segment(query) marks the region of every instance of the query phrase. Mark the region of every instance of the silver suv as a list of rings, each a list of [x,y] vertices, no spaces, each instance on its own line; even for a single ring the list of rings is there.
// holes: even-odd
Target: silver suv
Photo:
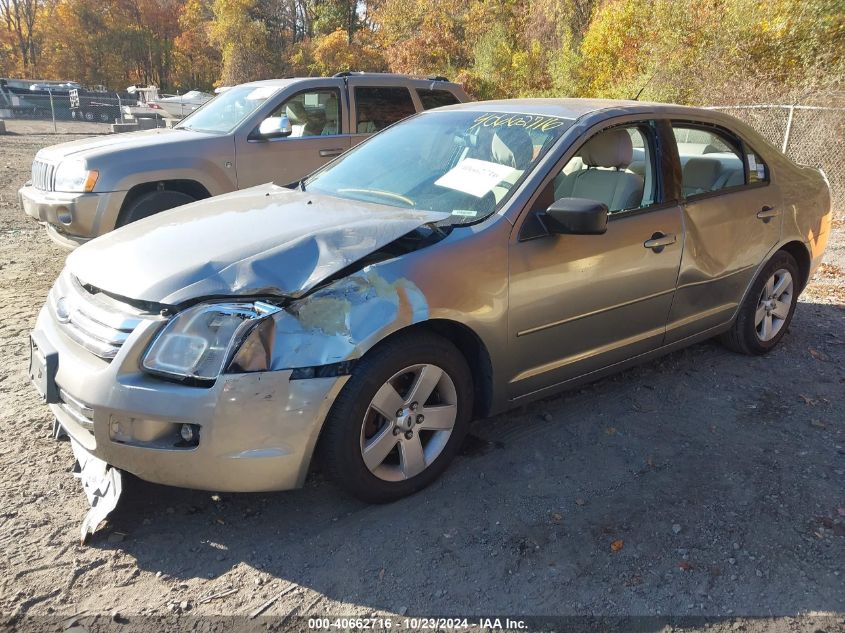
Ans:
[[[24,212],[47,226],[49,235],[58,243],[71,248],[107,232],[153,214],[200,199],[269,182],[294,183],[375,132],[416,112],[469,100],[461,87],[440,77],[422,79],[390,74],[344,73],[328,78],[293,78],[253,82],[230,88],[172,128],[98,137],[61,144],[38,151],[32,167],[32,180],[18,191]]]

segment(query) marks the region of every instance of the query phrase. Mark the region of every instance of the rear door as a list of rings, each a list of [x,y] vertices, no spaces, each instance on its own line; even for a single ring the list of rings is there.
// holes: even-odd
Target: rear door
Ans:
[[[350,148],[350,136],[346,131],[346,96],[341,79],[328,79],[323,83],[310,85],[306,88],[296,89],[296,84],[279,96],[264,118],[275,116],[288,116],[294,132],[288,138],[256,139],[253,134],[260,122],[253,128],[239,133],[235,138],[238,184],[240,189],[272,181],[281,184],[287,184],[299,180]]]
[[[360,77],[348,77],[349,98],[351,103],[350,114],[350,124],[353,146],[375,133],[398,121],[414,114],[423,109],[418,98],[412,91],[407,84],[394,78]]]
[[[676,294],[667,326],[666,342],[671,343],[724,324],[731,319],[757,269],[780,239],[782,219],[782,198],[778,187],[771,180],[767,164],[754,149],[732,132],[719,126],[676,120],[671,122],[681,177],[682,210],[686,237]]]

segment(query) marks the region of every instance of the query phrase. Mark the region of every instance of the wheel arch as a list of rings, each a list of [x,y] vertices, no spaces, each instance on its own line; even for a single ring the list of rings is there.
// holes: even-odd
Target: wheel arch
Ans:
[[[800,281],[800,291],[803,291],[809,281],[809,277],[811,268],[811,256],[805,244],[799,241],[795,240],[786,243],[777,250],[789,253],[795,260],[798,265],[801,277]]]
[[[473,399],[473,419],[488,417],[492,406],[493,386],[493,373],[491,357],[486,345],[476,332],[466,325],[450,319],[440,318],[434,318],[409,325],[392,332],[367,351],[365,355],[385,343],[399,336],[406,336],[410,333],[422,331],[430,331],[450,341],[463,356],[469,366],[472,375],[474,388]]]
[[[176,191],[190,196],[197,200],[199,200],[211,197],[209,190],[201,183],[195,180],[189,179],[175,179],[173,180],[159,180],[142,183],[132,186],[125,196],[117,217],[116,225],[118,225],[124,214],[131,204],[141,196],[154,191]]]

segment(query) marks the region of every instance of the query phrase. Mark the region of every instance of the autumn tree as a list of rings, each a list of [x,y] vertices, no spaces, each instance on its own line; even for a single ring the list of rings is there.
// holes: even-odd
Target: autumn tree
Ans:
[[[37,52],[36,43],[36,19],[40,12],[39,0],[0,0],[0,19],[5,30],[4,36],[0,41],[0,51],[6,51],[17,58],[22,72],[27,73],[35,68]],[[5,62],[11,66],[11,57]]]

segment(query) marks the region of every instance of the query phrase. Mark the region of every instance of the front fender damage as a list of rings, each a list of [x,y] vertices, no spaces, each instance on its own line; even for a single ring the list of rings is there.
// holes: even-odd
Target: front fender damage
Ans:
[[[376,343],[389,334],[409,325],[426,320],[429,315],[428,303],[424,294],[413,282],[403,277],[391,279],[380,271],[381,266],[370,266],[325,286],[299,300],[293,302],[271,316],[249,336],[232,362],[235,371],[246,371],[295,369],[294,378],[309,378],[320,374],[320,368],[333,367],[338,374],[349,373],[354,362]]]

